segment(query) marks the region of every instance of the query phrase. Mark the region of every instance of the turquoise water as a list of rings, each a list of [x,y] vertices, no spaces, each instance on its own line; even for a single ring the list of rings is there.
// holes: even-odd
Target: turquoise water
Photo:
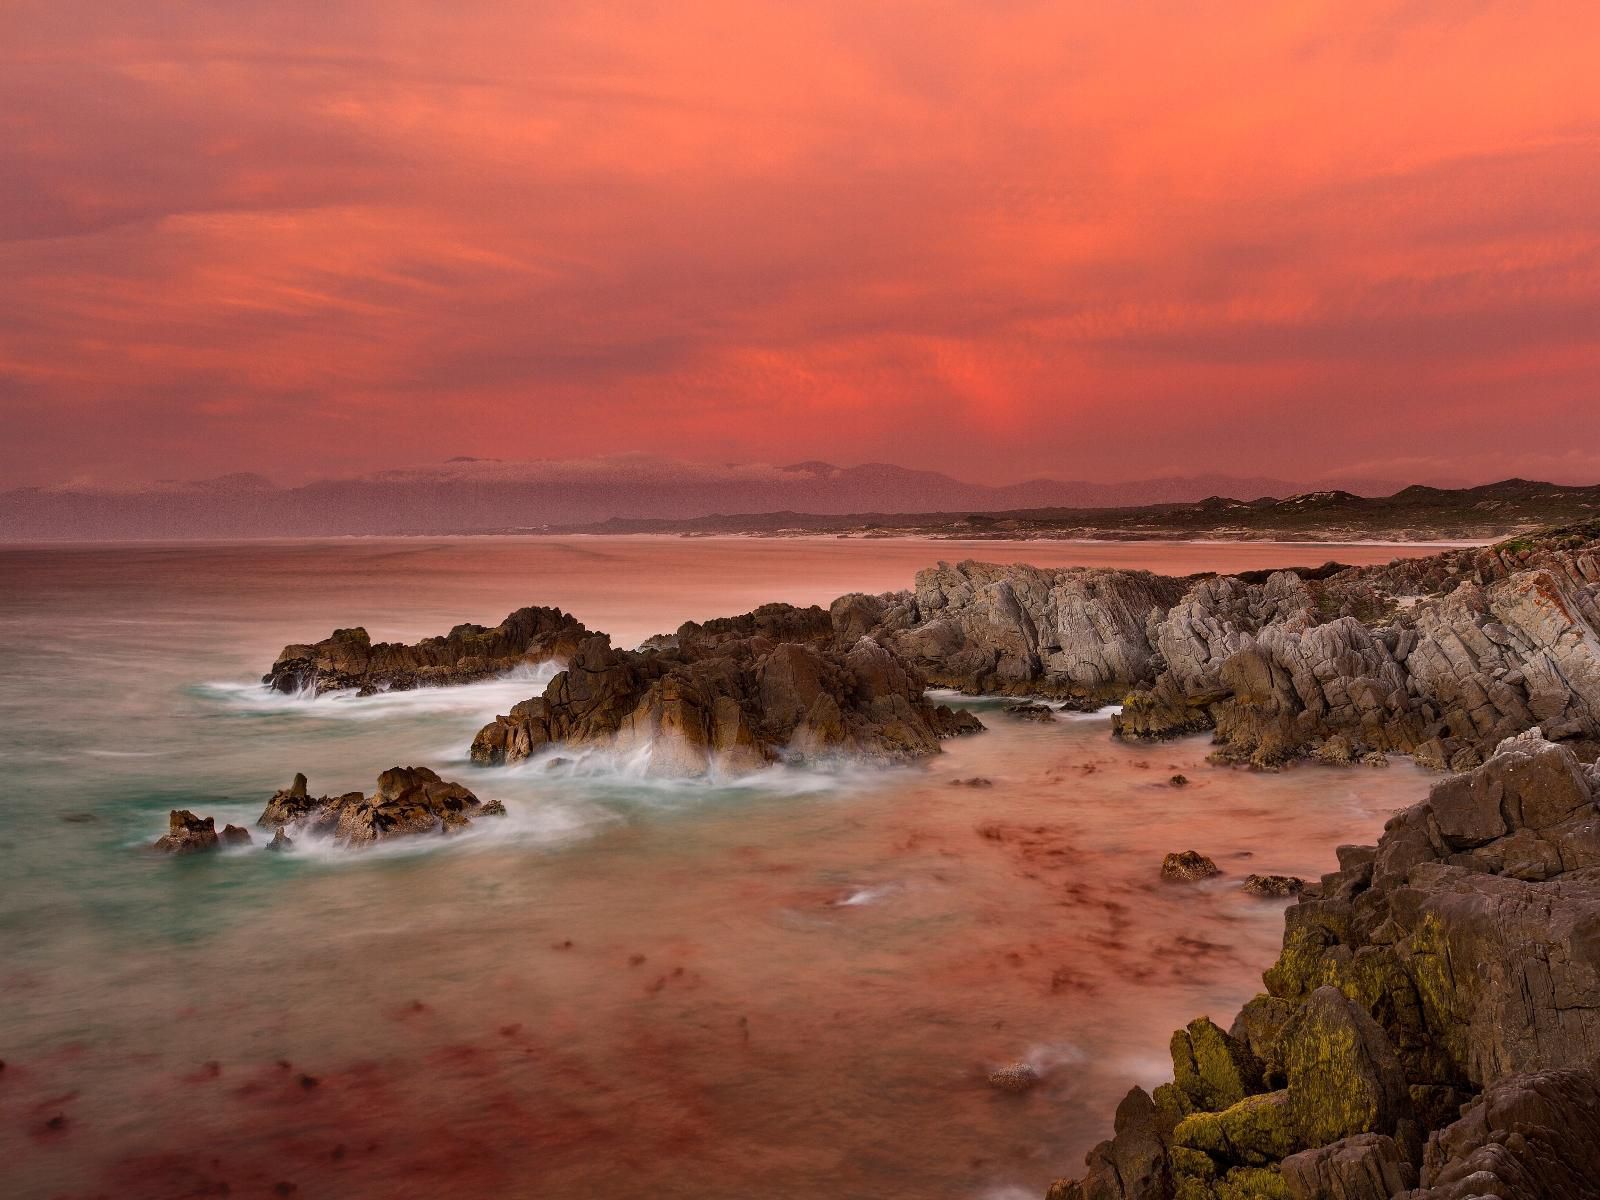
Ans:
[[[1103,717],[1025,724],[978,702],[991,729],[919,769],[827,773],[783,768],[720,784],[648,781],[630,764],[592,755],[562,769],[473,770],[464,755],[476,727],[543,685],[536,675],[403,696],[309,701],[267,695],[255,682],[282,645],[359,623],[381,638],[414,638],[531,603],[559,604],[628,645],[686,619],[907,585],[916,566],[969,552],[946,543],[636,539],[471,539],[0,550],[0,740],[8,784],[0,812],[0,1151],[7,1197],[247,1195],[831,1197],[1036,1195],[1107,1131],[1114,1100],[1132,1083],[1160,1078],[1167,1031],[1202,1010],[1223,1018],[1253,991],[1281,930],[1278,910],[1221,884],[1176,892],[1153,878],[1162,852],[1195,846],[1229,870],[1331,870],[1336,842],[1373,838],[1388,812],[1421,796],[1421,773],[1310,770],[1263,778],[1207,768],[1203,740],[1145,749],[1111,743]],[[252,826],[268,794],[303,770],[317,793],[369,789],[380,769],[425,764],[507,804],[509,815],[450,842],[430,839],[357,856],[308,843],[288,857],[245,851],[177,861],[145,852],[174,806]],[[1192,570],[1300,561],[1305,547],[988,545],[982,556]],[[997,1097],[982,1082],[988,1068],[1021,1058],[1037,1064],[1045,1082],[1027,1097]],[[949,786],[972,774],[993,778],[992,789]],[[1163,783],[1177,769],[1195,782],[1180,792]]]

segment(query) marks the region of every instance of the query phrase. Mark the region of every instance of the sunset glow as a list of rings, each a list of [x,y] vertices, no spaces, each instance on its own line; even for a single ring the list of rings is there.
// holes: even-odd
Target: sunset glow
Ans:
[[[1223,471],[1309,479],[1339,473],[1395,479],[1600,478],[1600,75],[1600,8],[1564,3],[1045,4],[770,3],[680,0],[670,4],[118,3],[81,5],[0,3],[0,484],[119,483],[257,470],[282,483],[464,455],[534,458],[649,452],[706,462],[893,461],[989,482]]]

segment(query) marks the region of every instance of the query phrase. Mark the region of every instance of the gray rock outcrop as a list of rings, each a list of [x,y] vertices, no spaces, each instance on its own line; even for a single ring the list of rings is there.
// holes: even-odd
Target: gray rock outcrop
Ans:
[[[1500,740],[1536,725],[1593,758],[1600,740],[1600,522],[1379,567],[1335,568],[1176,579],[1132,571],[1040,568],[967,562],[924,570],[908,593],[841,597],[832,608],[836,627],[870,635],[899,652],[933,683],[966,691],[1122,703],[1113,727],[1124,738],[1162,738],[1202,730],[1213,731],[1220,759],[1268,767],[1311,754],[1330,764],[1384,764],[1386,753],[1410,753],[1425,765],[1462,770],[1480,763]]]

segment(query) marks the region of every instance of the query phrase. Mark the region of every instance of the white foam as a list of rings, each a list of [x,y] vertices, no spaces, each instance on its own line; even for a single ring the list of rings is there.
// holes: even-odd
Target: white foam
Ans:
[[[1021,1060],[1034,1069],[1041,1076],[1059,1067],[1081,1064],[1087,1057],[1084,1051],[1074,1043],[1068,1042],[1034,1044],[1021,1056]]]
[[[399,715],[491,715],[508,711],[512,705],[541,693],[563,666],[552,662],[518,668],[488,680],[469,684],[421,687],[409,690],[381,692],[363,697],[352,691],[329,692],[316,697],[308,691],[281,693],[258,683],[219,681],[198,684],[197,691],[237,712],[251,714],[290,714],[314,720],[384,720]]]
[[[901,890],[901,885],[893,883],[874,886],[855,888],[841,898],[832,902],[834,907],[856,907],[878,903]]]

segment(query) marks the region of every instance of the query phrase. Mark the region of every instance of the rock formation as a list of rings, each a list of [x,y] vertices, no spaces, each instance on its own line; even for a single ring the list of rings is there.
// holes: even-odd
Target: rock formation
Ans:
[[[1182,882],[1193,882],[1217,876],[1222,873],[1213,860],[1192,849],[1187,851],[1168,853],[1164,858],[1161,868],[1161,875],[1163,879]]]
[[[282,850],[293,842],[283,831],[330,835],[342,845],[358,849],[394,837],[433,832],[447,833],[467,827],[476,816],[503,815],[504,807],[497,801],[483,802],[462,785],[441,779],[433,770],[421,767],[393,767],[378,776],[376,793],[369,797],[358,791],[335,797],[310,797],[304,775],[297,775],[291,787],[273,794],[257,825],[276,830],[272,846]]]
[[[496,676],[520,666],[567,659],[589,633],[579,621],[556,608],[525,607],[510,614],[495,628],[463,623],[441,637],[426,638],[414,644],[372,643],[365,628],[338,629],[320,643],[286,646],[262,682],[276,691],[292,694],[308,691],[317,696],[335,690],[354,690],[363,695],[421,687],[468,683]]]
[[[617,650],[603,634],[585,639],[542,695],[522,702],[479,732],[470,751],[475,762],[497,764],[523,759],[554,744],[605,746],[626,753],[648,747],[652,773],[693,776],[714,768],[739,772],[781,759],[806,761],[844,755],[894,763],[937,753],[939,739],[983,728],[976,718],[926,701],[924,679],[895,653],[869,637],[842,630],[824,609],[770,605],[739,617],[683,626],[674,634],[652,639],[636,651]]]
[[[1600,522],[1382,566],[1172,579],[1136,571],[945,563],[920,573],[912,593],[843,596],[832,606],[835,626],[879,639],[935,683],[968,691],[1123,703],[1113,727],[1123,737],[1164,737],[1212,730],[1222,759],[1269,767],[1313,753],[1327,763],[1385,765],[1385,753],[1409,753],[1425,764],[1462,770],[1477,764],[1502,739],[1535,726],[1593,758],[1600,741]]]
[[[1117,1111],[1114,1136],[1089,1154],[1085,1178],[1053,1186],[1052,1200],[1322,1200],[1466,1200],[1467,1196],[1593,1197],[1600,1172],[1600,808],[1600,772],[1535,729],[1502,742],[1482,766],[1438,783],[1427,800],[1393,817],[1376,847],[1340,847],[1340,867],[1288,907],[1282,955],[1264,977],[1267,990],[1246,1005],[1226,1032],[1202,1017],[1173,1037],[1174,1080],[1149,1094],[1135,1087]]]
[[[169,815],[169,831],[153,844],[153,848],[166,853],[187,854],[216,850],[229,846],[250,845],[252,840],[248,830],[228,823],[219,835],[215,828],[214,818],[197,816],[189,810],[170,810]]]
[[[1187,582],[1140,571],[1071,568],[1057,569],[964,562],[954,566],[944,563],[918,573],[914,591],[883,596],[847,595],[833,602],[834,625],[862,634],[871,634],[896,650],[935,684],[968,692],[1119,700],[1132,683],[1155,676],[1155,653],[1147,627],[1150,614],[1167,610],[1183,596]]]
[[[167,853],[188,854],[219,849],[220,842],[212,817],[200,818],[188,810],[171,810],[169,814],[169,831],[154,843],[154,849]]]

